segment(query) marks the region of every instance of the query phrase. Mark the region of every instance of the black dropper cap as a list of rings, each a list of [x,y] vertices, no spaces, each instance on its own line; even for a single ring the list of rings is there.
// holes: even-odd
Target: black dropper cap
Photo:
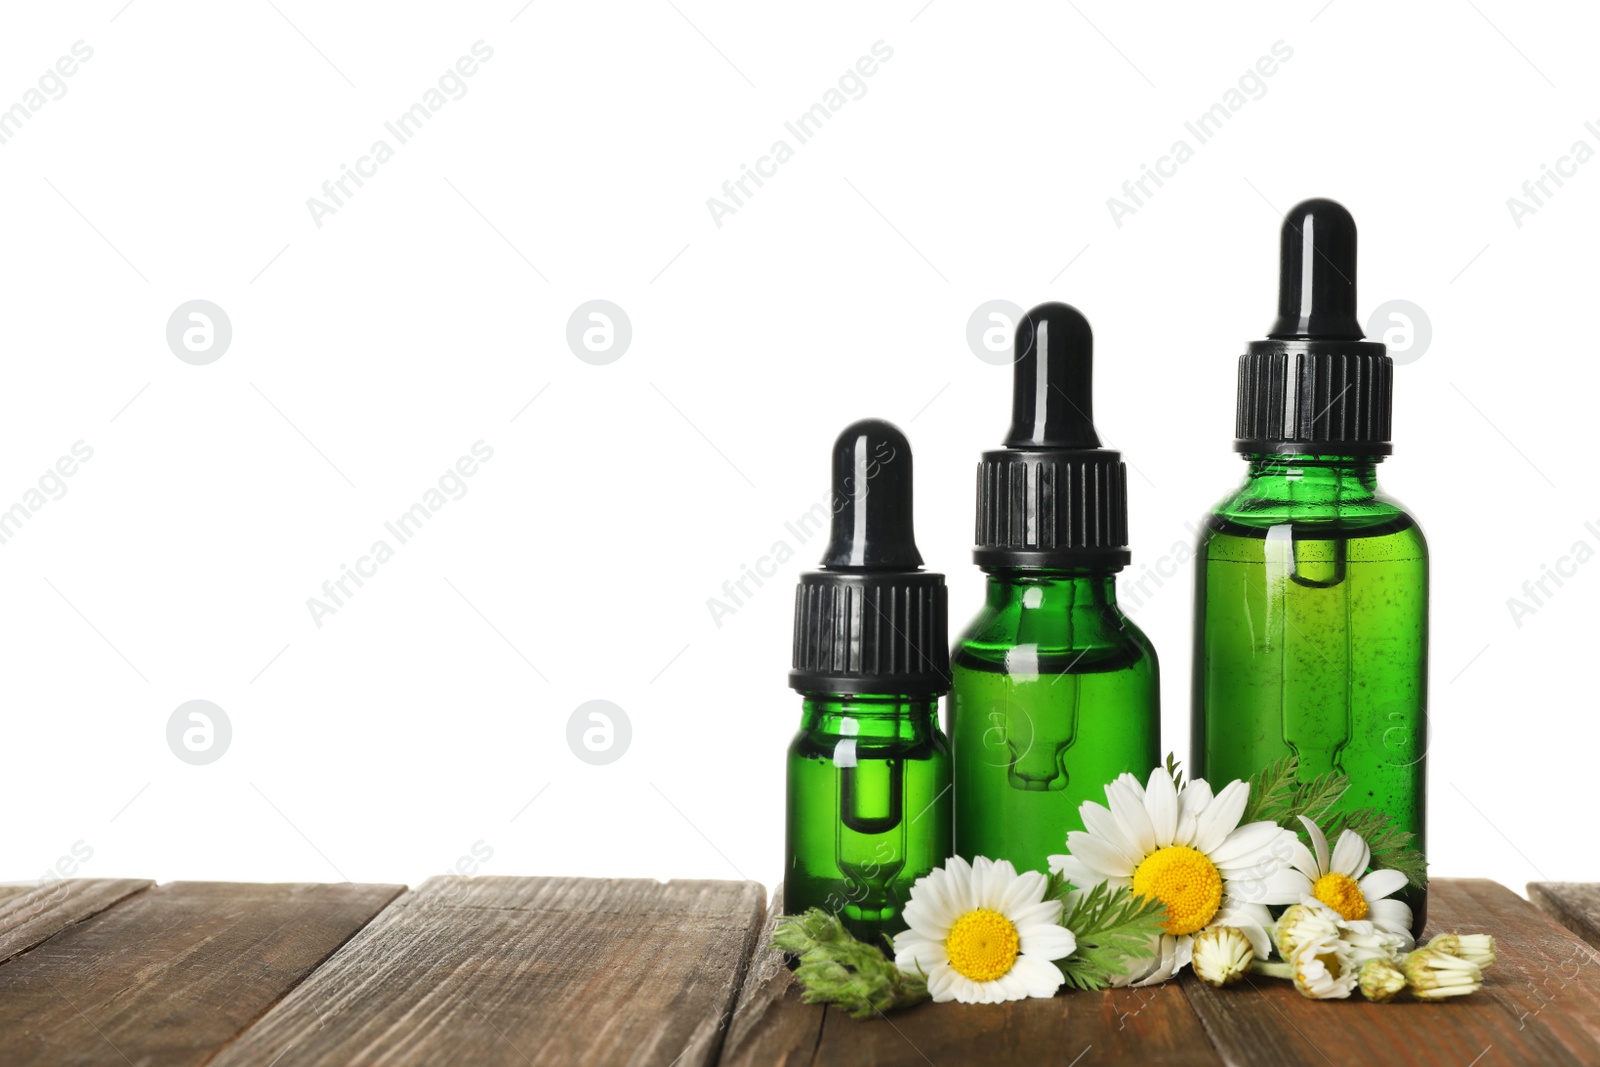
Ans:
[[[975,562],[982,568],[1036,570],[1087,569],[1117,570],[1128,563],[1126,472],[1119,452],[1102,449],[1093,422],[1092,389],[1093,340],[1090,325],[1081,313],[1065,303],[1045,303],[1030,310],[1016,326],[1014,346],[1013,418],[1004,449],[984,453],[978,467]]]
[[[1309,199],[1292,208],[1282,225],[1278,313],[1266,340],[1251,342],[1239,362],[1235,450],[1243,452],[1385,456],[1390,453],[1393,364],[1382,343],[1366,341],[1356,314],[1357,232],[1353,218],[1343,206],[1329,199]]]
[[[947,592],[942,574],[924,571],[914,537],[912,452],[904,433],[886,421],[866,418],[847,427],[835,442],[832,461],[831,534],[819,571],[802,574],[796,596],[791,688],[807,693],[939,696],[950,688]]]

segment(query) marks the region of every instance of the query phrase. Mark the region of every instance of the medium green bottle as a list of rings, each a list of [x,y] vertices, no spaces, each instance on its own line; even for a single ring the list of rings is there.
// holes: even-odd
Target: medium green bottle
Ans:
[[[912,523],[912,455],[904,434],[887,422],[865,419],[845,429],[834,446],[831,538],[820,571],[803,574],[797,590],[791,687],[803,694],[802,722],[788,753],[786,912],[796,914],[815,906],[837,915],[854,936],[873,944],[906,928],[901,913],[913,883],[951,856],[949,747],[936,719],[938,698],[949,689],[947,594],[942,575],[922,570]]]
[[[1283,225],[1279,315],[1265,341],[1253,342],[1240,361],[1236,448],[1250,464],[1244,484],[1212,513],[1198,547],[1191,772],[1219,786],[1295,754],[1302,780],[1337,770],[1352,781],[1341,807],[1380,809],[1425,850],[1428,621],[1428,551],[1418,522],[1377,487],[1376,464],[1389,453],[1393,364],[1382,343],[1366,341],[1356,317],[1356,227],[1347,210],[1330,200],[1308,200],[1292,210]],[[1426,892],[1408,888],[1401,896],[1412,908],[1414,932],[1425,924]]]
[[[1118,452],[1102,449],[1092,421],[1092,333],[1084,316],[1066,304],[1050,303],[1032,309],[1016,327],[1012,424],[1003,449],[985,453],[979,465],[975,561],[988,574],[985,606],[953,649],[949,728],[954,762],[954,842],[957,855],[1009,860],[1019,869],[1047,870],[1049,855],[1065,853],[1067,832],[1083,828],[1078,809],[1083,800],[1104,801],[1104,787],[1123,772],[1144,779],[1159,762],[1159,672],[1151,642],[1117,606],[1114,574],[1129,562],[1125,468]]]

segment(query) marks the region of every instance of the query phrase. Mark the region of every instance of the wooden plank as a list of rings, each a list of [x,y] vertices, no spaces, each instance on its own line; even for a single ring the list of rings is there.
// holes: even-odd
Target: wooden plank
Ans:
[[[1150,1067],[1211,1067],[1221,1063],[1192,1008],[1176,984],[1153,989],[1069,994],[997,1005],[926,1004],[887,1016],[858,1020],[835,1008],[803,1004],[781,954],[766,948],[780,902],[773,909],[751,965],[729,1031],[722,1062],[743,1067],[813,1064],[868,1064],[955,1067],[1001,1063],[1073,1063],[1079,1066],[1135,1060]]]
[[[0,898],[0,964],[35,947],[62,930],[97,914],[128,897],[153,885],[152,881],[127,879],[70,879],[31,888],[23,887],[20,893]]]
[[[924,1004],[890,1016],[858,1021],[831,1008],[827,1011],[814,1062],[818,1064],[868,1064],[958,1067],[1013,1063],[1040,1063],[1089,1065],[1134,1062],[1151,1067],[1205,1067],[1223,1063],[1177,982],[1150,989],[1068,993],[1047,999],[1030,999],[998,1005]]]
[[[1493,933],[1497,942],[1497,962],[1488,973],[1483,993],[1504,1005],[1517,1021],[1520,1035],[1558,1044],[1582,1063],[1600,1064],[1600,965],[1600,956],[1580,939],[1507,888],[1488,880],[1451,880],[1440,898],[1441,912],[1433,912],[1435,893],[1430,890],[1430,920],[1436,930]]]
[[[1531,902],[1591,946],[1600,947],[1600,884],[1589,883],[1534,882],[1528,883],[1527,888]]]
[[[775,891],[766,919],[754,943],[752,955],[726,1035],[720,1063],[737,1067],[764,1067],[768,1065],[810,1065],[823,1029],[824,1006],[802,1004],[799,991],[782,953],[771,950],[770,943],[775,922],[783,913],[782,886]]]
[[[1495,884],[1435,879],[1429,891],[1430,930],[1493,931],[1499,939],[1500,955],[1483,993],[1444,1003],[1397,1002],[1372,1005],[1359,997],[1337,1002],[1318,1002],[1301,997],[1287,981],[1264,978],[1249,979],[1248,987],[1215,990],[1189,977],[1184,987],[1227,1064],[1245,1067],[1276,1067],[1287,1062],[1361,1063],[1365,1067],[1403,1067],[1420,1063],[1561,1065],[1600,1063],[1600,1048],[1564,1038],[1551,1028],[1529,1026],[1512,1005],[1515,991],[1527,983],[1522,970],[1547,954],[1564,955],[1549,935],[1561,933],[1550,923],[1542,931],[1531,928],[1528,917],[1544,922],[1524,901]],[[1499,892],[1473,895],[1484,885]]]
[[[468,879],[439,877],[400,899],[214,1061],[213,1067],[299,1067],[462,1063],[480,1067],[620,1063],[685,1067],[714,1063],[764,912],[765,891],[758,883],[483,877]]]
[[[349,885],[245,885],[218,883],[175,883],[142,891],[94,917],[70,927],[0,968],[0,1043],[7,1066],[80,1064],[201,1065],[379,912],[404,887]]]

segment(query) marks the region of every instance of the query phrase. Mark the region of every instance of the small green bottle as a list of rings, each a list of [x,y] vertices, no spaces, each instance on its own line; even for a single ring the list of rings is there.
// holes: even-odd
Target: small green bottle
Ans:
[[[797,589],[791,686],[803,695],[801,726],[788,751],[785,910],[793,915],[815,906],[836,915],[855,936],[874,945],[906,928],[901,914],[913,883],[950,857],[950,752],[936,719],[938,698],[949,689],[947,595],[943,575],[925,571],[915,543],[912,510],[912,454],[904,434],[886,421],[865,419],[846,428],[834,444],[831,537],[819,571],[803,574]]]
[[[975,562],[988,573],[986,605],[955,646],[949,715],[954,767],[954,842],[957,855],[1010,860],[1018,869],[1047,870],[1049,855],[1065,853],[1067,832],[1084,828],[1078,810],[1084,800],[1104,801],[1104,787],[1124,772],[1144,779],[1159,762],[1159,674],[1156,653],[1147,637],[1117,606],[1114,575],[1128,563],[1126,470],[1118,452],[1102,449],[1092,421],[1092,332],[1082,314],[1062,303],[1034,307],[1016,327],[1012,424],[1003,449],[985,453],[979,465]]]
[[[1377,488],[1375,466],[1390,450],[1393,363],[1382,344],[1365,340],[1356,315],[1356,226],[1346,209],[1331,200],[1308,200],[1291,210],[1282,227],[1279,314],[1265,341],[1252,342],[1239,362],[1236,448],[1249,462],[1245,483],[1212,513],[1198,546],[1191,771],[1218,786],[1294,754],[1302,780],[1337,770],[1352,781],[1341,808],[1377,808],[1424,850],[1427,746],[1428,550],[1418,522]],[[1412,908],[1414,933],[1425,924],[1426,892],[1409,888],[1399,896]]]

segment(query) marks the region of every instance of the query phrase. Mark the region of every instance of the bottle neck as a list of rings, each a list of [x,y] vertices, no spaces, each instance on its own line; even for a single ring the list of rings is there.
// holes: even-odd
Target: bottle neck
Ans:
[[[933,728],[939,698],[927,695],[863,695],[803,694],[801,730],[818,731],[833,735],[914,740],[926,737]]]
[[[1311,509],[1323,507],[1334,509],[1374,501],[1379,493],[1376,471],[1377,457],[1275,454],[1247,453],[1248,469],[1241,495],[1242,499],[1288,504]]]
[[[987,572],[987,604],[991,609],[1024,608],[1029,610],[1058,611],[1067,612],[1087,609],[1100,610],[1116,607],[1116,587],[1114,575],[1101,571],[1036,571],[992,570]]]

